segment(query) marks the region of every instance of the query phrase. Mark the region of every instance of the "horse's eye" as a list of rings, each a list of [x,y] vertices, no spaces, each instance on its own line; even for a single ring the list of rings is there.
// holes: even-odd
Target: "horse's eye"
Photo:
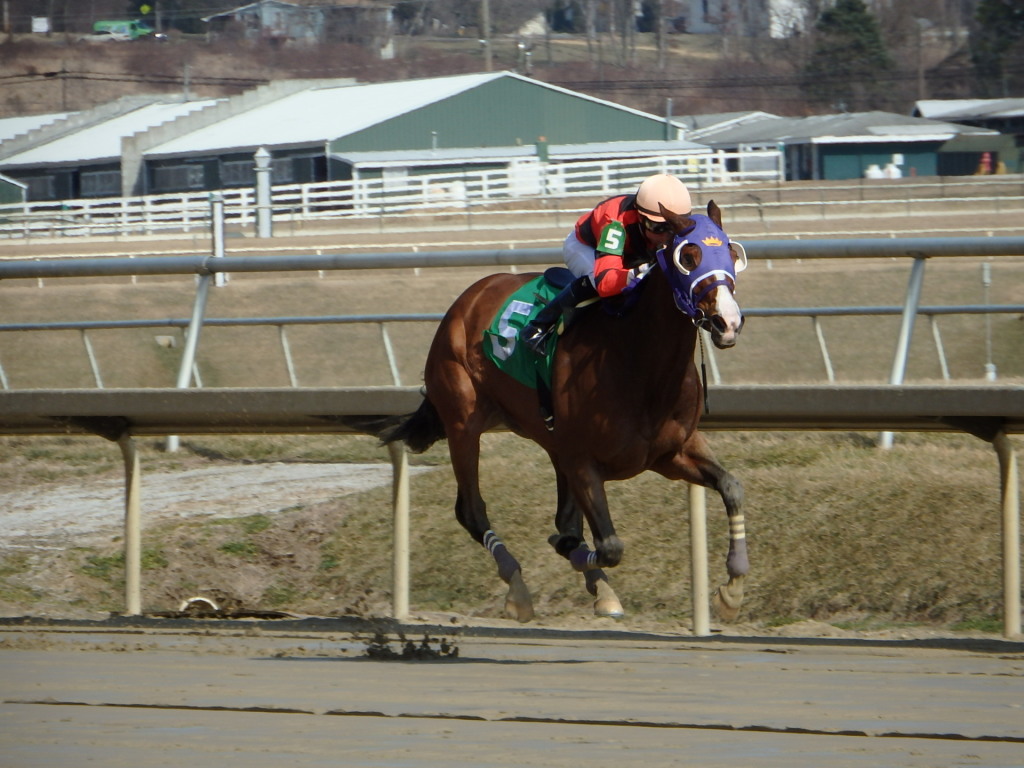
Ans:
[[[694,270],[699,266],[701,259],[701,251],[699,247],[693,244],[689,244],[682,249],[682,255],[681,262],[688,272]]]

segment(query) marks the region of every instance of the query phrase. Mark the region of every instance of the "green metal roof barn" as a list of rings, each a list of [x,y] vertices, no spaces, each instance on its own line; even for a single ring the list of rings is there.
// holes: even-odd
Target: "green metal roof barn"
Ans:
[[[203,173],[193,172],[192,178],[212,188],[250,184],[252,179],[231,176],[231,166],[251,168],[252,153],[265,146],[274,159],[274,184],[351,179],[351,167],[342,159],[353,153],[385,153],[394,151],[526,147],[538,144],[582,144],[611,142],[676,140],[680,128],[663,118],[508,72],[498,72],[369,84],[322,82],[248,108],[218,107],[226,116],[218,121],[195,115],[196,130],[189,130],[186,118],[173,138],[141,148],[147,170],[146,192],[180,191],[180,181],[189,175],[173,170],[185,164],[204,163]]]

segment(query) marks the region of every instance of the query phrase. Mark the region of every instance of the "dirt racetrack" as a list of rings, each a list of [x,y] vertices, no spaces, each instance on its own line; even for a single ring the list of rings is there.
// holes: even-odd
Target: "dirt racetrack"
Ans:
[[[609,766],[873,766],[1024,766],[1024,643],[993,640],[920,640],[898,641],[717,636],[709,638],[610,631],[535,630],[509,626],[398,625],[350,619],[244,622],[111,619],[103,622],[22,624],[8,619],[0,628],[0,750],[3,766],[243,766]],[[399,632],[420,649],[421,660],[370,658],[369,649],[400,655]],[[370,642],[379,631],[387,631],[387,642]]]

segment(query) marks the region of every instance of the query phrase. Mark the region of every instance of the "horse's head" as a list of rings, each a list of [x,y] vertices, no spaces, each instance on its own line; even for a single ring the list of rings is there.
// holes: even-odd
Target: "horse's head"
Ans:
[[[661,213],[672,226],[675,234],[670,244],[658,252],[658,262],[668,278],[677,307],[694,321],[695,325],[710,332],[714,344],[721,349],[735,345],[744,321],[740,308],[734,297],[736,277],[747,265],[747,258],[743,246],[729,240],[722,227],[721,210],[713,201],[708,201],[707,215],[699,214],[676,215],[662,206]]]

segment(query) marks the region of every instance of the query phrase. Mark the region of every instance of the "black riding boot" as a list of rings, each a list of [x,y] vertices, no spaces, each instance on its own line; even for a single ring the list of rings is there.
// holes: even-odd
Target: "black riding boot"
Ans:
[[[590,276],[583,276],[576,279],[568,285],[543,308],[530,323],[525,326],[520,333],[520,338],[532,351],[541,356],[546,356],[548,341],[555,331],[561,318],[566,329],[572,323],[578,306],[584,302],[597,298],[597,291]]]

